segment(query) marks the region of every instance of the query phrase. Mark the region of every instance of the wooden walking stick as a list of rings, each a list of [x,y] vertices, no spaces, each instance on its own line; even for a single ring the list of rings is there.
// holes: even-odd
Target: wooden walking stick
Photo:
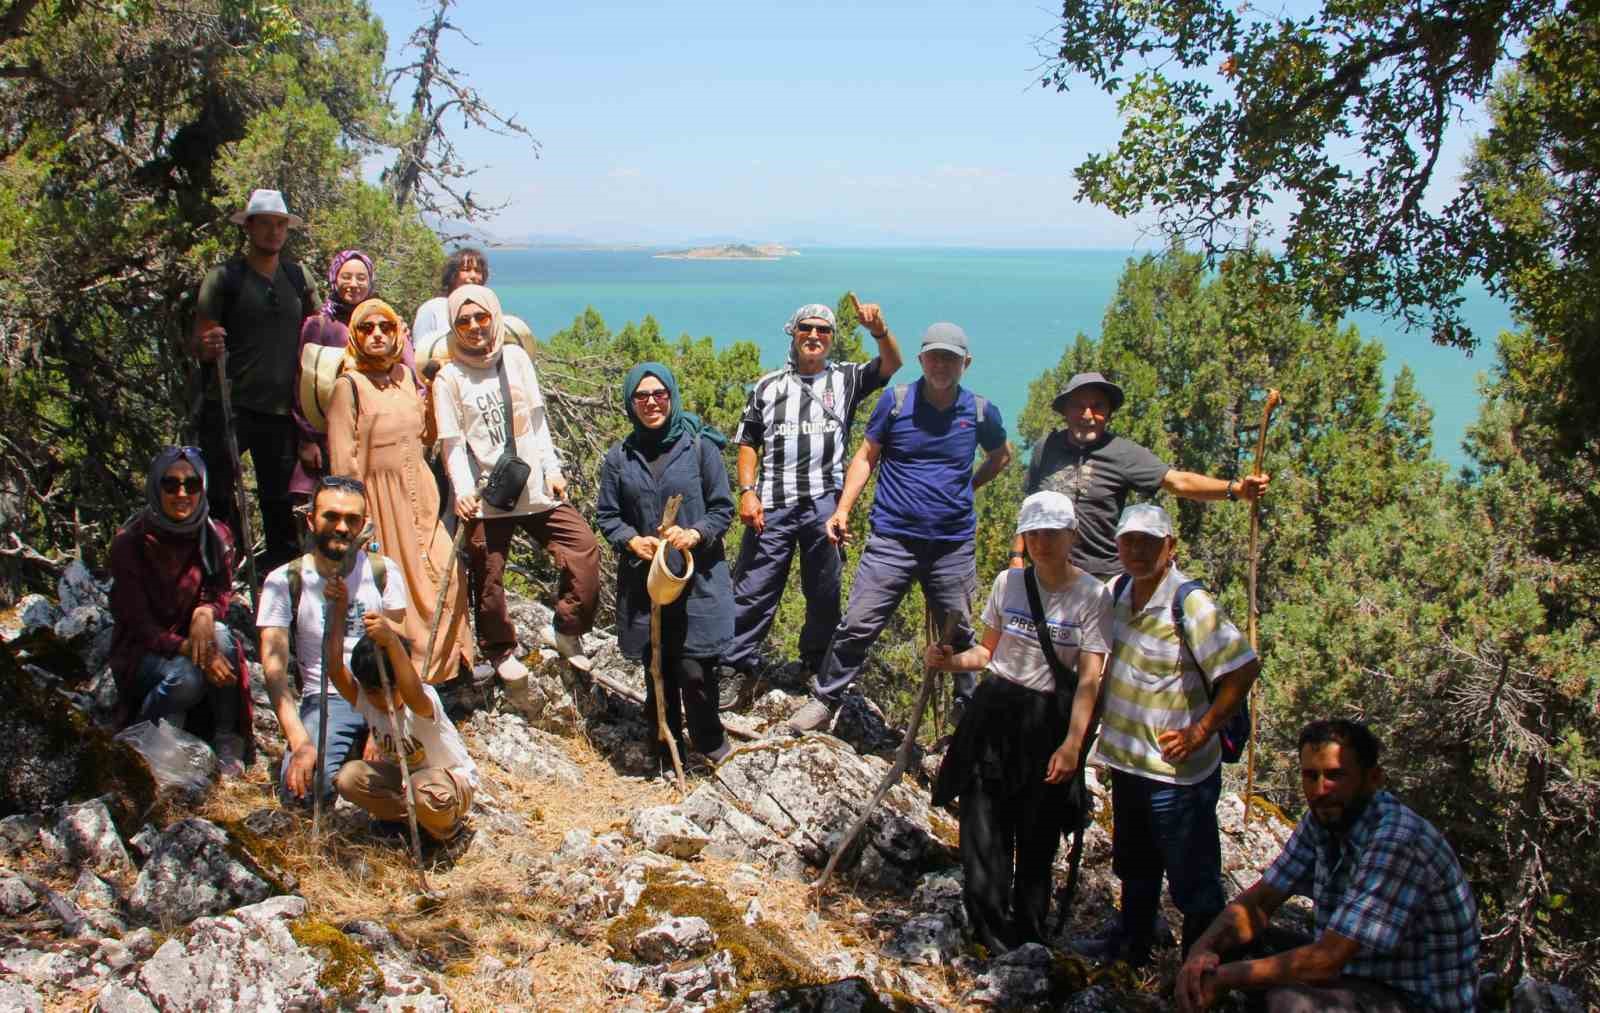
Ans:
[[[322,691],[319,695],[319,717],[313,791],[313,837],[319,837],[321,830],[320,818],[325,787],[325,754],[328,718],[328,695],[331,685],[327,672],[331,670],[333,655],[330,631],[333,626],[331,608],[325,597],[323,611],[322,671],[323,675]],[[374,530],[369,523],[346,549],[337,571],[330,579],[344,580],[353,568],[355,556],[369,542]],[[298,558],[289,565],[301,565]]]
[[[430,667],[447,596],[468,530],[473,521],[458,519],[457,529],[453,539],[450,561],[440,585],[433,620],[431,624],[419,676],[425,679]]]
[[[1247,631],[1252,653],[1258,650],[1257,614],[1257,589],[1259,549],[1260,498],[1251,500],[1249,539],[1248,598]],[[1259,719],[1258,681],[1252,685],[1249,695],[1250,703],[1251,734],[1248,746],[1247,779],[1243,820],[1246,825],[1250,822],[1255,774],[1257,727]],[[1262,475],[1268,427],[1274,410],[1283,401],[1277,389],[1268,389],[1256,448],[1253,475]]]
[[[406,809],[412,854],[415,861],[420,890],[425,897],[431,894],[423,864],[415,805],[407,755],[407,745],[395,709],[385,650],[380,646],[374,645],[381,687],[384,695],[385,709],[390,719],[395,749],[402,775],[402,788]]]
[[[842,838],[815,884],[814,888],[819,894],[825,889],[842,858],[865,827],[872,813],[908,769],[912,748],[919,730],[923,714],[934,691],[939,673],[929,668],[925,673],[912,719],[896,752],[894,762],[878,786],[872,797]],[[924,616],[929,642],[949,645],[960,617],[955,611],[946,614],[942,630],[936,632],[931,612]]]
[[[657,731],[659,739],[666,744],[673,766],[680,794],[687,794],[686,781],[679,753],[667,721],[661,653],[661,607],[652,596],[651,615],[651,673],[656,705]],[[665,530],[673,525],[682,500],[681,494],[668,498],[657,534],[659,538]]]
[[[214,362],[218,381],[226,445],[230,456],[234,476],[233,491],[242,545],[241,550],[246,569],[252,612],[259,611],[259,586],[254,558],[254,540],[249,518],[248,501],[244,491],[244,476],[231,408],[231,386],[226,374],[227,348],[223,348]]]

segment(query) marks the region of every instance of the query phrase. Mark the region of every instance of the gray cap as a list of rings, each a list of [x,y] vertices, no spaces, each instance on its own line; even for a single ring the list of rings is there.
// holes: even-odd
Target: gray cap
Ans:
[[[1129,504],[1124,510],[1119,520],[1115,533],[1117,538],[1130,533],[1141,533],[1163,538],[1173,537],[1173,530],[1170,518],[1164,509],[1153,503]]]
[[[964,357],[969,356],[968,338],[963,329],[954,323],[939,322],[933,324],[926,329],[922,338],[921,351],[938,350],[951,352]]]
[[[1124,401],[1124,394],[1121,388],[1098,372],[1085,372],[1074,375],[1052,402],[1052,407],[1059,413],[1063,408],[1063,402],[1079,389],[1090,387],[1098,387],[1104,390],[1110,402],[1110,408],[1114,412],[1120,408]]]

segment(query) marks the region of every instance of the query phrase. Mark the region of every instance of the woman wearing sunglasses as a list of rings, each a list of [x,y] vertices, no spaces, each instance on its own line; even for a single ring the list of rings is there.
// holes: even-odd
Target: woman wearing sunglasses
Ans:
[[[502,308],[493,290],[468,283],[452,290],[447,304],[449,362],[441,368],[433,384],[435,419],[459,519],[471,526],[467,555],[477,604],[477,632],[484,655],[501,679],[510,682],[526,679],[528,671],[516,656],[517,638],[508,611],[502,578],[513,534],[520,527],[549,554],[559,574],[553,621],[555,649],[576,667],[587,671],[590,663],[583,653],[580,637],[592,627],[598,599],[599,547],[586,520],[566,500],[566,482],[551,437],[543,398],[531,358],[518,345],[506,343]],[[484,479],[514,473],[501,464],[503,456],[520,474],[481,497]]]
[[[399,566],[409,595],[403,633],[412,643],[413,661],[425,683],[439,683],[454,677],[463,666],[470,670],[475,648],[468,634],[467,593],[462,580],[452,580],[432,655],[423,665],[440,584],[457,564],[449,536],[439,522],[439,494],[423,452],[432,440],[431,414],[418,390],[412,370],[402,361],[409,334],[397,313],[384,301],[372,298],[359,304],[350,316],[350,333],[341,374],[334,386],[327,415],[331,473],[355,477],[365,483],[368,511],[381,551]]]
[[[661,666],[668,726],[681,752],[685,716],[694,748],[717,763],[730,752],[718,714],[717,661],[733,633],[733,599],[722,539],[733,518],[734,506],[721,450],[727,438],[694,415],[683,411],[674,375],[664,364],[648,361],[631,369],[623,384],[624,408],[634,427],[631,434],[610,448],[603,459],[596,522],[618,556],[616,605],[619,646],[625,656],[650,666],[652,600],[647,580],[657,551],[668,552],[667,567],[673,574],[684,574],[687,556],[692,557],[693,572],[678,598],[661,608]],[[673,494],[683,497],[673,524],[658,534],[664,505]],[[653,680],[647,679],[646,719],[654,728],[656,708]],[[671,771],[666,745],[655,742],[662,772]]]
[[[169,446],[155,456],[146,475],[146,506],[118,531],[111,546],[109,567],[113,582],[110,601],[115,627],[110,662],[119,689],[119,723],[167,720],[212,743],[226,774],[236,777],[253,758],[248,673],[240,646],[223,621],[233,601],[234,547],[226,526],[210,519],[206,494],[206,467],[198,448]]]

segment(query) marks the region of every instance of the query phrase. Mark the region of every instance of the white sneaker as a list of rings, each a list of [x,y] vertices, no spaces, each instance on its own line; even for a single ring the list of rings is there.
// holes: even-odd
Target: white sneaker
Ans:
[[[495,672],[504,683],[519,682],[525,684],[530,672],[526,667],[516,656],[514,650],[505,656],[495,667]]]
[[[592,661],[585,655],[580,635],[568,634],[557,631],[554,637],[554,646],[557,651],[572,667],[584,672],[589,672],[592,667]]]

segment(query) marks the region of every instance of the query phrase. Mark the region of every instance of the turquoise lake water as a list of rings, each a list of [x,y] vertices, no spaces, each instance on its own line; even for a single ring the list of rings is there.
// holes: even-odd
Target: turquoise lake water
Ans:
[[[960,323],[972,341],[974,361],[965,382],[997,403],[1009,424],[1026,402],[1027,384],[1054,363],[1079,331],[1095,338],[1129,253],[1109,250],[803,249],[802,255],[775,261],[689,261],[656,259],[649,250],[491,250],[492,283],[507,311],[523,317],[538,335],[546,335],[569,325],[587,306],[593,306],[614,331],[650,313],[666,335],[712,336],[718,345],[750,339],[762,349],[764,364],[780,363],[788,341],[780,329],[795,306],[814,301],[832,304],[847,289],[882,305],[910,360],[922,329],[938,319]],[[1380,338],[1388,351],[1388,375],[1406,363],[1417,374],[1420,390],[1435,412],[1434,453],[1452,464],[1462,464],[1461,441],[1478,408],[1477,377],[1490,360],[1493,336],[1513,323],[1505,306],[1479,292],[1467,294],[1466,319],[1486,345],[1475,357],[1433,345],[1424,334],[1407,333],[1395,323],[1366,313],[1349,318],[1366,336]]]

